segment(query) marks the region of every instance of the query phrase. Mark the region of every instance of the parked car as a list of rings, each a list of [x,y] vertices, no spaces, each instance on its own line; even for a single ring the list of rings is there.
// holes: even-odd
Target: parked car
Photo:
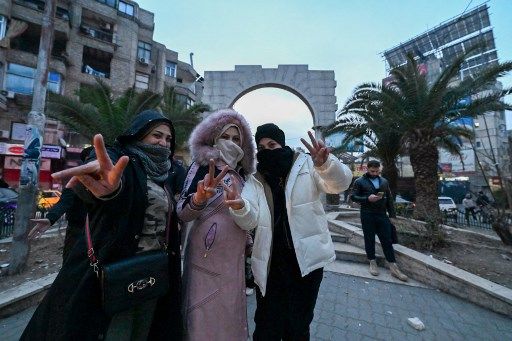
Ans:
[[[41,209],[47,210],[49,209],[60,200],[61,192],[57,190],[47,190],[40,192],[38,199],[38,208]]]
[[[10,188],[0,188],[0,204],[12,203],[16,203],[18,198],[18,193],[14,190]]]
[[[450,216],[457,215],[458,212],[457,207],[455,203],[452,198],[448,197],[438,197],[439,208],[442,213],[447,215]]]

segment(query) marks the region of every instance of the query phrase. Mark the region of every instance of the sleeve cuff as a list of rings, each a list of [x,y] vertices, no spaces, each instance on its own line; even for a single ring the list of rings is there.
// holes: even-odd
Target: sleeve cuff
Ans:
[[[231,214],[238,217],[242,217],[246,215],[249,211],[249,207],[248,203],[246,199],[242,199],[244,200],[244,207],[238,210],[235,210],[230,207],[229,210]]]
[[[329,168],[331,161],[329,156],[325,162],[320,166],[315,166],[315,169],[320,172],[324,172],[325,171]]]
[[[113,199],[118,196],[122,189],[123,185],[123,181],[121,179],[119,187],[112,193],[108,195],[100,197],[98,197],[98,199],[104,201],[108,201]]]
[[[195,194],[190,194],[189,198],[188,203],[189,204],[191,209],[196,211],[200,211],[204,209],[207,205],[207,202],[203,203],[202,205],[198,205],[194,203],[193,196]]]

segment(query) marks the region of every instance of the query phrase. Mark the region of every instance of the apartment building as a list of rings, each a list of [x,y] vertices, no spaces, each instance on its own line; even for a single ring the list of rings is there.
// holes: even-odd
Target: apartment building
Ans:
[[[202,79],[191,64],[178,60],[178,53],[153,40],[154,25],[154,13],[140,8],[136,2],[122,0],[76,0],[72,1],[58,1],[55,20],[54,41],[49,65],[48,90],[71,97],[82,84],[94,84],[94,78],[99,77],[113,89],[114,94],[119,94],[133,85],[138,89],[162,93],[165,84],[174,86],[182,102],[188,105],[201,100],[203,90]],[[13,186],[18,182],[27,114],[31,104],[45,0],[0,0],[0,166],[2,176]],[[51,172],[76,164],[80,152],[87,141],[55,120],[47,119],[41,165],[41,182],[43,186],[49,186]]]

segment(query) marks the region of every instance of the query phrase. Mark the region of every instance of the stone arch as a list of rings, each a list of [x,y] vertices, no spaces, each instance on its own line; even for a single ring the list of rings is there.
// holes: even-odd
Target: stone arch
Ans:
[[[233,100],[228,107],[232,108],[235,103],[242,97],[247,94],[255,90],[266,88],[278,88],[289,92],[295,95],[306,105],[310,112],[314,121],[314,109],[306,98],[299,92],[291,87],[280,84],[270,83],[260,84],[251,87],[246,89],[236,96]]]
[[[260,65],[236,65],[234,71],[205,71],[203,102],[210,105],[214,109],[232,107],[235,102],[244,95],[254,90],[266,87],[275,87],[291,92],[301,99],[309,109],[312,115],[315,129],[318,134],[318,128],[330,125],[334,122],[337,108],[335,90],[337,84],[334,77],[334,71],[309,70],[308,65],[280,65],[276,68],[264,68]]]

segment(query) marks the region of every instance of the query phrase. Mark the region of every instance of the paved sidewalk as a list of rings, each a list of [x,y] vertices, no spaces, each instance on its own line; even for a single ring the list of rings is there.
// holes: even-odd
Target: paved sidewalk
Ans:
[[[315,311],[315,317],[311,327],[312,340],[462,340],[512,340],[512,319],[508,318],[436,290],[385,282],[329,272],[325,272]],[[30,309],[0,321],[0,331],[1,339],[6,341],[18,339],[35,308]],[[249,326],[251,333],[254,329],[255,296],[253,294],[248,301]],[[427,328],[423,331],[417,331],[408,325],[406,320],[410,317],[419,317]]]

